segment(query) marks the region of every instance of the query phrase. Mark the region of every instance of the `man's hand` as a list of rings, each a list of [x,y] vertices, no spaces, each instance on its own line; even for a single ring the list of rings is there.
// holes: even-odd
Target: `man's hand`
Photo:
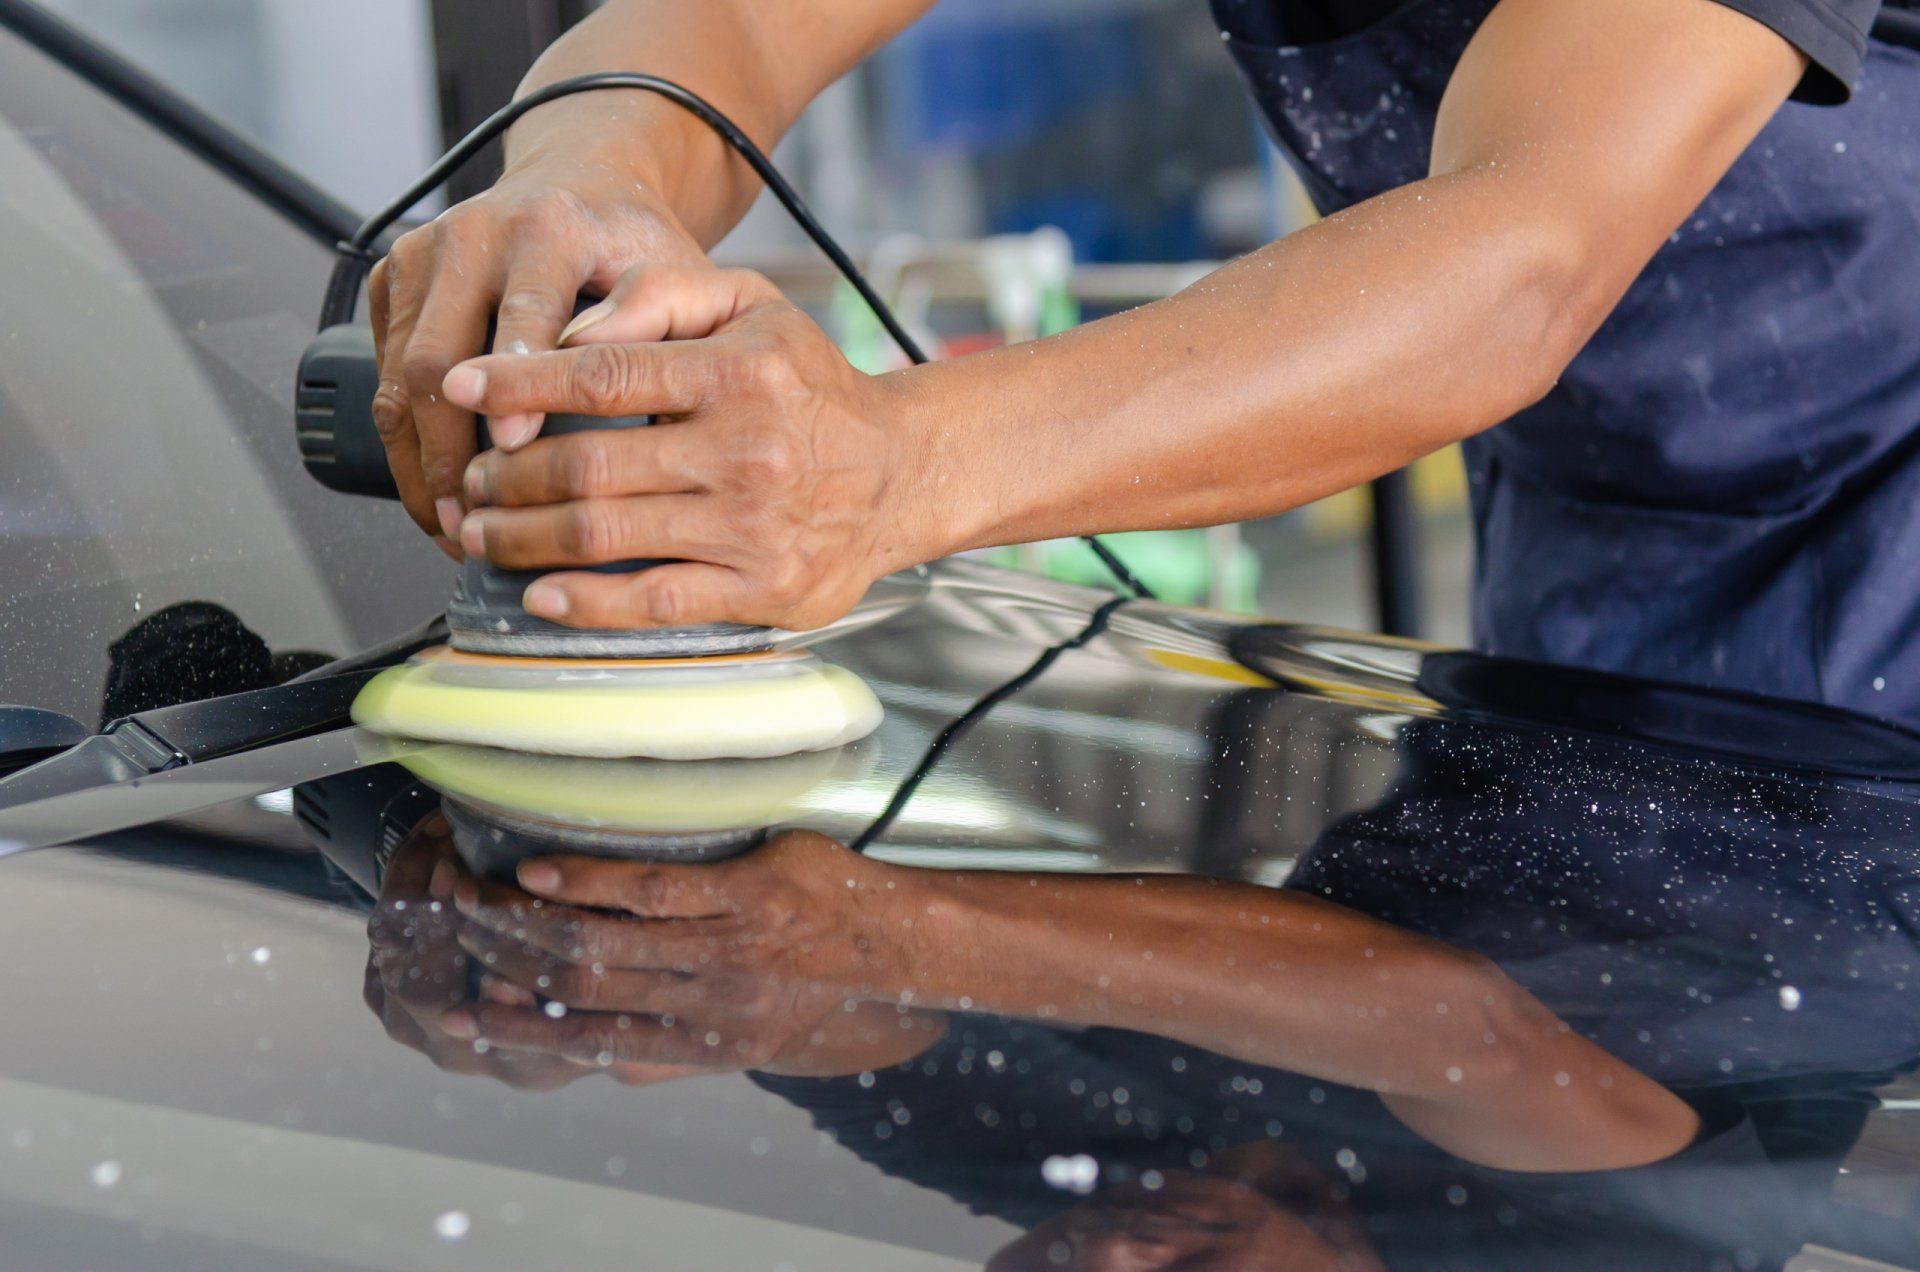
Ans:
[[[625,170],[573,162],[563,166],[532,164],[400,239],[371,275],[368,293],[382,380],[373,413],[405,506],[415,521],[453,554],[461,531],[461,475],[476,449],[476,424],[471,412],[447,400],[440,386],[451,366],[484,350],[487,325],[498,314],[494,350],[553,350],[582,290],[604,294],[624,270],[639,262],[700,262],[704,254],[660,198]],[[542,417],[532,411],[493,418],[491,441],[509,451],[536,435]]]
[[[470,511],[460,537],[466,551],[511,569],[582,566],[644,557],[678,562],[631,575],[571,572],[548,575],[529,588],[524,604],[539,617],[575,626],[631,628],[734,621],[798,630],[822,625],[848,612],[878,576],[942,554],[936,529],[959,517],[954,499],[937,508],[923,492],[938,481],[909,430],[899,426],[897,377],[868,378],[850,365],[823,331],[760,276],[735,271],[648,267],[627,274],[606,303],[581,315],[554,353],[482,357],[455,367],[443,382],[446,402],[500,419],[546,412],[660,416],[657,426],[540,439],[519,450],[487,451],[466,468],[464,492]]]
[[[364,980],[364,1000],[393,1040],[422,1054],[447,1073],[487,1076],[519,1089],[541,1091],[557,1089],[599,1071],[597,1067],[550,1053],[476,1044],[470,1032],[448,1030],[447,1021],[464,1021],[482,1002],[511,1007],[538,1006],[530,993],[498,977],[474,972],[471,958],[459,942],[461,920],[452,907],[451,894],[461,874],[445,820],[436,814],[393,854],[368,931],[371,949]],[[642,1065],[611,1066],[612,1077],[635,1086],[671,1076]]]
[[[634,1065],[659,1074],[750,1069],[816,1075],[856,1072],[907,1059],[939,1039],[944,1017],[907,1008],[893,997],[871,998],[876,978],[898,979],[895,931],[896,871],[866,860],[823,836],[797,832],[781,836],[748,857],[711,865],[670,865],[576,857],[531,861],[520,868],[521,888],[463,877],[453,887],[464,950],[490,974],[528,996],[520,1003],[499,996],[480,1010],[449,1013],[447,1030],[519,1054],[543,1054],[585,1065]]]

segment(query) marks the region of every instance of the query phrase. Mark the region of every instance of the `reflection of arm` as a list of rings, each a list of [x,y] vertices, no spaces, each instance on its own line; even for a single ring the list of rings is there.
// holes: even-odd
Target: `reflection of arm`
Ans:
[[[1374,1090],[1411,1129],[1459,1157],[1508,1170],[1597,1170],[1643,1164],[1683,1149],[1698,1128],[1691,1109],[1664,1089],[1577,1035],[1486,959],[1310,897],[1246,885],[1161,877],[1083,879],[915,871],[903,901],[917,920],[903,932],[899,989],[925,1005],[956,1006],[1166,1034],[1238,1058]]]

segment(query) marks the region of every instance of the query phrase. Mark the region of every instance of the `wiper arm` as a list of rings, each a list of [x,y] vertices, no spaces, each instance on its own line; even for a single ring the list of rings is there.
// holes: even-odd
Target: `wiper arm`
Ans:
[[[113,722],[100,733],[0,781],[0,810],[101,786],[114,785],[193,764],[323,732],[349,723],[349,708],[360,690],[381,668],[367,668],[135,714]]]
[[[85,727],[65,716],[52,717],[68,726],[64,732],[41,720],[29,738],[38,754],[21,755],[0,736],[0,773],[8,753],[40,761],[0,779],[0,810],[97,787],[113,785],[275,743],[290,741],[349,724],[349,709],[360,688],[379,671],[404,660],[419,649],[446,640],[445,618],[439,618],[372,648],[325,665],[286,684],[142,712],[112,722],[97,735],[86,736]],[[0,726],[12,719],[6,712],[30,712],[28,708],[0,708]]]

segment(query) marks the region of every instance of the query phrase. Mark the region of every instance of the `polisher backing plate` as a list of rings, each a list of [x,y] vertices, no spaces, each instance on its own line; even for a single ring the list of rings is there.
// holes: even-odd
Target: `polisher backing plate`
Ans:
[[[842,752],[808,752],[774,758],[670,762],[640,759],[589,759],[456,745],[426,747],[401,757],[399,762],[444,795],[484,810],[496,810],[559,826],[654,833],[713,831],[766,826],[790,819],[802,810],[804,797],[843,767]]]
[[[378,675],[363,688],[352,708],[353,721],[380,734],[578,757],[688,760],[763,758],[836,748],[873,732],[883,712],[871,690],[855,675],[801,651],[665,660],[532,659],[469,654],[440,647]]]

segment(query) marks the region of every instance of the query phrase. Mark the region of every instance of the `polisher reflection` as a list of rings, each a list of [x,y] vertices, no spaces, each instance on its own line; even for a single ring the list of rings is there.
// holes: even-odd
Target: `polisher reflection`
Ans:
[[[667,761],[582,759],[470,746],[439,745],[410,752],[399,763],[438,792],[463,864],[478,875],[511,880],[521,860],[556,853],[585,854],[618,859],[708,861],[734,856],[760,842],[772,826],[793,822],[823,786],[856,783],[873,767],[873,750],[858,746],[754,760]]]

